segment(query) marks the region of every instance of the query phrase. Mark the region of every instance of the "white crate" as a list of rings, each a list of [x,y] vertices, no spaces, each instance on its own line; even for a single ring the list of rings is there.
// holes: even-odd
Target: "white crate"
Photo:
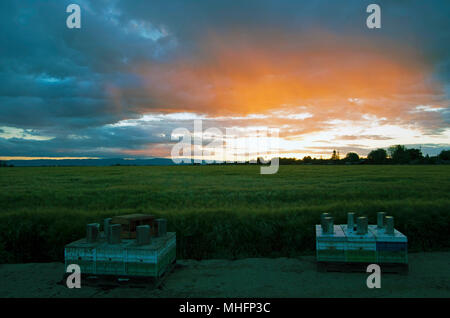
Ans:
[[[347,226],[345,223],[344,225],[340,225],[347,238],[348,242],[367,242],[375,244],[376,239],[375,238],[374,234],[369,230],[367,231],[369,232],[363,235],[357,234],[357,232],[355,231],[348,230]]]
[[[175,233],[169,232],[165,237],[161,237],[153,238],[151,244],[140,246],[134,243],[127,246],[128,253],[127,254],[127,260],[141,259],[146,262],[151,263],[155,263],[171,248],[176,245],[176,238]]]
[[[161,237],[152,238],[152,242],[148,245],[140,246],[133,244],[127,247],[127,259],[126,259],[128,274],[132,276],[158,276],[166,269],[167,265],[175,260],[176,254],[176,236],[174,232],[168,232],[165,236]]]
[[[96,273],[96,248],[99,243],[87,243],[86,239],[82,239],[66,245],[64,250],[65,256],[65,267],[67,268],[69,265],[74,264],[79,265],[82,273]]]
[[[375,225],[369,225],[369,229],[375,237],[377,241],[388,242],[407,242],[407,237],[396,229],[394,229],[394,235],[390,235],[385,233],[385,228],[379,228]]]
[[[333,234],[323,233],[321,226],[322,225],[315,225],[316,235],[316,240],[319,241],[346,241],[346,236],[342,229],[339,225],[334,225],[334,232]]]
[[[152,242],[148,245],[138,246],[134,240],[124,240],[119,244],[109,244],[103,239],[95,243],[86,243],[86,238],[66,245],[65,250],[65,266],[72,264],[80,265],[82,274],[113,275],[152,276],[159,276],[176,257],[176,236],[174,232],[169,232],[163,237],[152,238]]]
[[[127,252],[126,247],[132,244],[134,242],[131,240],[122,240],[121,244],[109,244],[105,242],[97,247],[96,264],[96,274],[109,275],[126,275],[127,271],[126,264]]]
[[[345,261],[345,251],[347,242],[346,236],[339,225],[334,225],[334,234],[323,233],[321,225],[316,225],[316,257],[318,261]]]

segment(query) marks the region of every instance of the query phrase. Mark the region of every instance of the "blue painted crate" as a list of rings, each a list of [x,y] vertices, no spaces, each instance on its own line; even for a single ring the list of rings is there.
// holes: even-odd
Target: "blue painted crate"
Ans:
[[[377,250],[378,251],[407,251],[407,243],[397,242],[376,242]]]
[[[376,238],[377,254],[377,261],[380,263],[397,263],[408,264],[408,258],[407,237],[400,232],[394,228],[394,235],[390,235],[385,233],[385,228],[379,228],[374,225],[370,225],[368,230],[373,233]]]

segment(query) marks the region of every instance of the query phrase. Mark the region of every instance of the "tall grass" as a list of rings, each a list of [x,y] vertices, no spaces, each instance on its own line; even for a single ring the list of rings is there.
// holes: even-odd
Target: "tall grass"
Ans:
[[[395,217],[396,228],[408,236],[410,249],[417,251],[450,248],[450,166],[282,166],[276,175],[260,175],[258,166],[176,166],[171,167],[75,167],[1,168],[0,173],[0,262],[18,262],[63,260],[64,245],[84,236],[86,223],[101,222],[103,218],[128,213],[150,213],[168,219],[168,230],[177,232],[177,258],[225,258],[293,256],[314,252],[314,224],[318,223],[322,212],[330,212],[338,223],[345,223],[347,211],[369,216],[370,223],[376,223],[376,211],[385,211]]]

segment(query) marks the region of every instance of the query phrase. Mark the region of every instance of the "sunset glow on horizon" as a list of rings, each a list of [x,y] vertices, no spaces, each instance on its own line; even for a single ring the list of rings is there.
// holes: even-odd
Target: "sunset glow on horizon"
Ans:
[[[365,25],[364,3],[350,1],[341,7],[324,3],[316,6],[287,1],[275,7],[270,0],[248,4],[237,14],[233,4],[220,3],[205,16],[207,6],[190,6],[182,1],[176,3],[187,16],[171,17],[171,9],[161,3],[153,4],[117,1],[106,9],[92,2],[85,13],[86,21],[97,21],[96,29],[88,22],[77,34],[61,29],[62,47],[45,37],[43,48],[59,47],[54,53],[57,63],[30,57],[14,63],[14,44],[3,59],[24,67],[8,67],[2,77],[2,111],[0,119],[0,157],[61,157],[111,158],[129,156],[134,158],[153,157],[170,157],[174,141],[171,137],[173,129],[183,127],[192,132],[194,120],[202,120],[204,129],[216,128],[223,132],[231,128],[238,129],[240,133],[236,151],[213,156],[227,159],[245,151],[244,143],[255,129],[278,129],[277,148],[270,156],[301,158],[305,156],[329,158],[334,148],[343,156],[350,151],[364,157],[373,149],[399,144],[421,148],[424,154],[435,155],[450,145],[450,99],[448,39],[448,19],[444,13],[414,1],[401,10],[395,4],[382,2],[384,26],[379,30],[369,30]],[[65,57],[70,50],[77,53],[69,62]],[[25,40],[19,35],[15,39],[17,47]],[[38,37],[41,31],[29,29],[31,35]],[[39,18],[40,14],[37,10],[29,19]],[[201,149],[214,152],[206,143]],[[20,7],[10,15],[20,15]],[[224,145],[231,141],[221,138]],[[188,16],[199,17],[191,21]],[[21,91],[18,83],[24,83]]]

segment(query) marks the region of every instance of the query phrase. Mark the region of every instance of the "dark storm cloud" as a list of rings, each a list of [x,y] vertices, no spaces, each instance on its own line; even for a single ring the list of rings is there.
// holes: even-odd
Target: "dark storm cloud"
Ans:
[[[152,0],[94,1],[16,1],[2,0],[0,6],[0,126],[39,130],[42,135],[55,137],[49,141],[0,138],[0,155],[46,155],[50,154],[107,155],[109,149],[138,149],[150,143],[168,142],[167,136],[180,123],[167,121],[141,127],[115,127],[107,126],[124,119],[139,118],[142,109],[161,108],[163,103],[156,97],[148,95],[142,79],[131,66],[146,63],[152,65],[187,56],[209,55],[199,44],[204,36],[236,30],[244,38],[270,38],[272,29],[285,31],[286,40],[297,41],[293,34],[307,34],[311,27],[359,36],[372,36],[375,41],[382,40],[385,46],[404,40],[434,68],[433,75],[448,86],[450,77],[449,39],[450,21],[450,1],[377,1],[383,9],[383,28],[375,33],[365,28],[366,6],[373,1],[280,1],[273,0],[221,1]],[[82,30],[70,30],[65,27],[66,7],[71,2],[79,3],[82,9]],[[449,113],[444,111],[443,116],[448,127]],[[449,97],[447,88],[446,96],[440,96],[441,100]],[[129,95],[121,94],[125,90]]]
[[[224,30],[237,29],[243,34],[247,33],[261,38],[267,35],[264,31],[275,29],[285,30],[286,35],[307,33],[313,28],[317,28],[355,35],[369,36],[374,39],[383,38],[390,40],[393,44],[398,41],[404,41],[427,57],[441,75],[448,80],[450,73],[450,58],[448,53],[450,48],[450,21],[448,17],[450,10],[450,4],[447,0],[429,1],[398,1],[380,0],[375,2],[367,0],[336,1],[260,0],[234,1],[220,1],[200,0],[196,1],[174,0],[169,1],[161,0],[148,1],[128,0],[117,1],[115,6],[122,14],[122,19],[141,19],[151,21],[156,25],[166,26],[187,49],[192,46],[209,31],[219,33]],[[378,3],[382,9],[382,28],[375,33],[364,26],[367,17],[366,8],[370,3]],[[102,7],[101,2],[97,2],[97,6]]]
[[[158,131],[166,131],[167,135],[163,133],[156,134],[152,129],[153,127],[144,128],[140,127],[119,127],[107,126],[103,127],[89,128],[81,130],[74,130],[72,134],[68,134],[68,130],[55,133],[55,130],[51,140],[27,140],[19,138],[0,139],[0,149],[2,149],[2,155],[9,156],[55,156],[59,157],[70,156],[92,156],[115,157],[121,153],[122,149],[135,150],[139,149],[150,144],[171,143],[170,136],[170,132],[165,130],[164,127],[159,127]]]
[[[30,125],[36,127],[41,125],[68,126],[88,126],[114,122],[129,115],[126,106],[117,113],[111,107],[108,97],[108,86],[113,85],[124,87],[132,86],[139,89],[139,79],[132,74],[126,72],[126,64],[134,60],[151,59],[158,45],[154,40],[144,39],[134,34],[127,34],[119,27],[105,17],[89,10],[82,10],[83,24],[81,30],[68,30],[65,25],[66,14],[64,9],[71,1],[52,2],[48,1],[2,1],[0,5],[0,19],[1,23],[0,42],[2,49],[0,53],[0,95],[3,100],[0,111],[0,125]]]

